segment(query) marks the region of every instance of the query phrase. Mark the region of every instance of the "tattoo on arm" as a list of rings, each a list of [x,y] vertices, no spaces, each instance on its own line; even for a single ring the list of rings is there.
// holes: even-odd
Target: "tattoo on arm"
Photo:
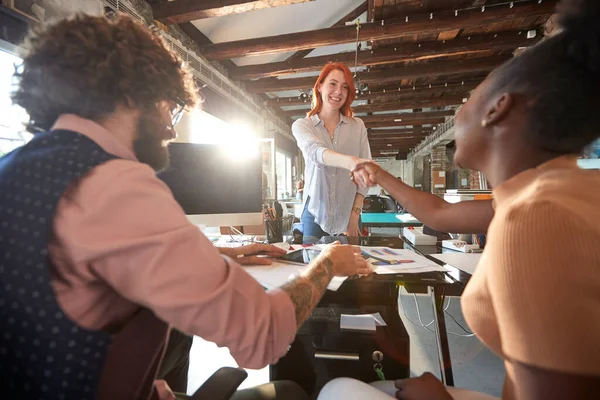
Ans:
[[[327,287],[333,276],[333,263],[327,258],[319,258],[313,266],[307,270],[304,274],[281,288],[284,291],[288,293],[295,307],[297,327],[298,329],[309,316],[322,297]]]

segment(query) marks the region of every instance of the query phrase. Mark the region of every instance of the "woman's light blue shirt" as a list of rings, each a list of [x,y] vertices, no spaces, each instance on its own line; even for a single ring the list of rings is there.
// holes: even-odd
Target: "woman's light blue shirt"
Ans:
[[[350,180],[350,173],[347,169],[326,166],[323,161],[323,153],[328,149],[346,155],[367,159],[371,159],[371,153],[369,145],[366,127],[360,118],[342,116],[334,132],[334,137],[332,141],[323,121],[317,115],[297,120],[292,124],[292,132],[305,159],[305,177],[304,201],[310,198],[308,209],[315,217],[315,221],[326,232],[333,235],[342,233],[346,231],[356,192],[366,196],[368,190],[359,188]]]

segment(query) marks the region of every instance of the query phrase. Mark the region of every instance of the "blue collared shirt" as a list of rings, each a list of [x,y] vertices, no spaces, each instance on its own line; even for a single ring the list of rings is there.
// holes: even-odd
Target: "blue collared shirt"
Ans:
[[[305,177],[304,201],[310,198],[308,210],[315,217],[315,221],[326,232],[334,235],[346,232],[356,193],[366,195],[369,190],[357,188],[351,180],[349,171],[342,168],[326,166],[323,161],[323,153],[328,149],[341,154],[367,159],[371,159],[371,153],[368,140],[366,127],[360,118],[342,116],[334,132],[334,137],[332,141],[323,121],[316,115],[294,121],[292,127],[292,132],[304,156],[305,162]]]

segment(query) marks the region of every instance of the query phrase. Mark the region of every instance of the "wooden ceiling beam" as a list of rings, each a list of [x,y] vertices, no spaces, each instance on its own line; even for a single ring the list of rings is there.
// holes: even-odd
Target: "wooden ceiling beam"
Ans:
[[[429,124],[430,125],[436,125],[445,122],[445,118],[433,118],[429,119],[420,119],[408,120],[404,119],[396,121],[391,121],[373,122],[365,123],[366,129],[373,128],[399,127],[402,126],[416,126]]]
[[[415,15],[409,17],[390,20],[384,23],[370,22],[361,25],[360,36],[361,41],[392,39],[408,36],[423,34],[439,33],[454,29],[460,29],[509,21],[515,19],[546,15],[551,15],[555,10],[556,0],[546,0],[540,3],[536,0],[528,0],[509,4],[489,5],[483,13],[480,8],[463,9],[456,11],[439,12],[433,15],[426,13]],[[342,26],[309,31],[221,43],[204,46],[201,53],[209,60],[216,60],[254,55],[261,55],[300,50],[345,43],[352,43],[356,41],[356,28],[352,26]]]
[[[393,145],[391,146],[387,146],[387,144],[382,143],[382,144],[374,146],[370,146],[372,153],[376,152],[387,151],[402,149],[410,148],[415,146],[421,142],[424,138],[420,138],[413,141],[402,143],[388,143]]]
[[[510,58],[510,56],[493,56],[495,57],[476,58],[454,61],[434,61],[426,63],[416,63],[394,68],[359,73],[358,78],[361,83],[367,84],[374,83],[378,84],[396,82],[406,79],[424,77],[435,77],[440,76],[493,70]],[[303,77],[284,79],[266,78],[255,81],[247,82],[246,89],[251,93],[258,93],[273,92],[291,90],[307,90],[313,87],[316,77]]]
[[[383,141],[375,143],[371,142],[370,141],[371,149],[385,149],[386,147],[401,146],[406,146],[414,143],[418,143],[422,141],[426,136],[422,136],[424,137],[417,137],[406,140],[402,140],[398,141],[398,140]],[[392,146],[387,146],[387,144],[392,144]]]
[[[444,41],[433,41],[417,43],[405,43],[393,48],[386,48],[374,51],[366,50],[359,52],[358,59],[358,66],[369,66],[421,60],[459,55],[485,51],[513,50],[517,48],[533,45],[541,39],[541,35],[537,35],[535,39],[528,39],[526,33],[522,31],[489,34],[465,37]],[[353,65],[355,58],[355,52],[346,52],[337,54],[320,56],[301,59],[288,60],[281,62],[243,66],[236,68],[232,73],[232,78],[240,80],[261,78],[307,72],[318,71],[328,62],[341,62]]]
[[[392,123],[396,120],[400,119],[404,122],[419,121],[433,119],[437,120],[447,116],[451,116],[455,114],[455,110],[443,110],[439,111],[419,112],[408,112],[398,113],[380,114],[364,116],[356,116],[362,119],[365,124],[380,122],[388,122]],[[299,111],[293,110],[285,111],[285,115],[293,117],[300,116],[304,116],[308,110],[304,109]]]
[[[387,129],[368,129],[368,138],[374,138],[395,136],[402,135],[430,135],[433,131],[429,128],[425,128],[415,127],[413,128]]]
[[[423,139],[419,139],[421,140],[399,144],[392,144],[392,146],[390,146],[384,145],[375,147],[371,146],[371,151],[373,156],[373,153],[379,153],[389,151],[400,150],[402,153],[403,149],[405,151],[419,144]]]
[[[420,100],[415,100],[403,102],[392,102],[372,104],[363,105],[355,107],[353,109],[355,113],[365,113],[383,111],[388,111],[412,109],[419,108],[440,107],[456,105],[462,104],[463,98],[440,98],[442,99]]]
[[[463,97],[447,97],[449,98],[431,99],[420,99],[406,100],[402,102],[391,102],[371,104],[361,105],[352,108],[355,113],[369,113],[383,111],[388,111],[405,110],[419,108],[442,107],[459,105],[463,103]],[[291,117],[304,115],[309,111],[309,107],[297,110],[288,110],[284,111],[285,115]]]
[[[419,139],[421,140],[406,143],[402,144],[398,144],[390,146],[385,145],[376,147],[371,147],[372,156],[376,156],[376,154],[380,154],[383,152],[391,151],[400,150],[400,152],[407,151],[412,148],[419,144],[424,139]]]
[[[397,147],[410,145],[414,143],[418,143],[422,141],[426,136],[422,136],[424,137],[418,137],[412,138],[408,140],[395,140],[375,142],[370,142],[371,149],[384,149],[387,147]],[[392,146],[387,146],[387,144],[392,144]]]
[[[178,25],[182,31],[190,37],[198,46],[202,46],[208,44],[212,44],[212,41],[205,35],[194,25],[190,22],[186,22]],[[220,62],[227,70],[228,74],[237,67],[235,63],[231,60],[223,60]]]
[[[403,121],[407,121],[427,119],[436,119],[454,115],[454,110],[444,110],[440,111],[418,112],[377,114],[365,116],[359,116],[365,124],[373,122],[393,121],[397,119],[402,119]]]
[[[403,86],[398,90],[394,90],[366,92],[357,96],[355,101],[370,100],[405,100],[409,98],[433,96],[438,95],[442,93],[465,94],[473,90],[482,82],[478,80],[474,82],[466,82],[463,84],[460,82],[450,82],[445,86],[440,85],[431,87],[425,86],[419,87]],[[273,98],[266,100],[265,105],[282,107],[283,106],[309,105],[311,102],[311,98],[302,99],[298,96],[292,97]]]
[[[358,6],[335,23],[330,27],[345,26],[345,22],[349,22],[355,20],[367,11],[367,1]],[[298,51],[286,59],[285,62],[292,62],[303,59],[307,55],[315,49],[313,48]]]
[[[392,147],[392,148],[396,147],[407,146],[413,145],[421,142],[425,137],[420,137],[418,138],[414,138],[410,140],[400,141],[392,141],[386,142],[384,141],[380,143],[370,143],[371,150],[385,149],[388,148]],[[387,144],[392,144],[392,146],[387,146]]]
[[[369,143],[374,147],[376,146],[380,146],[388,144],[396,144],[405,145],[408,141],[408,143],[413,142],[418,140],[422,140],[429,135],[416,135],[414,136],[409,136],[402,138],[403,137],[397,138],[399,137],[381,138],[376,140],[374,139],[369,139]]]
[[[466,82],[463,84],[460,82],[450,83],[446,86],[418,87],[401,87],[400,90],[373,91],[364,93],[357,96],[356,100],[360,101],[364,100],[397,101],[419,97],[437,96],[443,93],[453,96],[457,96],[461,94],[466,94],[472,91],[482,82],[477,81],[475,82]]]
[[[152,5],[154,18],[159,21],[166,24],[177,24],[202,19],[241,13],[263,9],[313,1],[315,0],[261,0],[257,1],[253,0],[177,0],[174,1],[158,3]]]

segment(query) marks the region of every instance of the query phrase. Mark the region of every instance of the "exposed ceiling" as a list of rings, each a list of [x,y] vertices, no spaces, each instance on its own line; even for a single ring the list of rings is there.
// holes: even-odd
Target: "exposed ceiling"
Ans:
[[[356,114],[365,120],[374,157],[388,156],[398,152],[405,153],[434,131],[493,69],[511,57],[516,49],[534,44],[542,38],[544,25],[554,11],[556,0],[285,0],[171,0],[148,0],[153,6],[155,18],[166,24],[176,23],[201,46],[203,56],[224,66],[232,79],[244,82],[247,91],[261,95],[267,107],[273,107],[289,121],[303,116],[310,107],[309,91],[320,69],[329,61],[344,61],[356,74],[361,91],[352,107]],[[360,20],[359,40],[360,48],[357,55],[357,20]]]

